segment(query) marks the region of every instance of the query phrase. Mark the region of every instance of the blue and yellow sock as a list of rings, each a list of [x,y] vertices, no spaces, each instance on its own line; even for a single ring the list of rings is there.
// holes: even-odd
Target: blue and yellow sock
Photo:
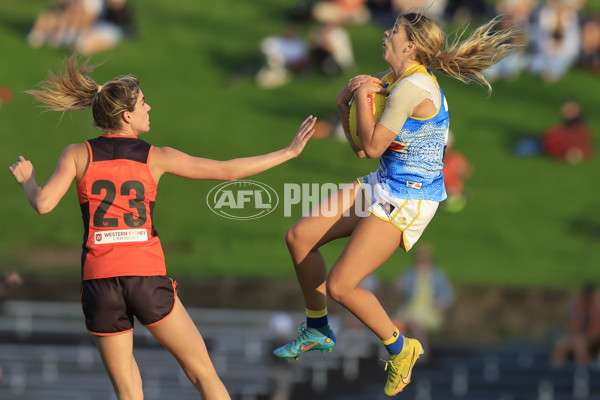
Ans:
[[[312,310],[306,309],[306,326],[309,328],[313,328],[326,335],[329,333],[329,327],[327,313],[327,308],[320,310]]]
[[[392,337],[386,340],[382,341],[390,355],[393,356],[399,354],[402,350],[404,342],[404,337],[400,332],[398,328],[396,328]]]

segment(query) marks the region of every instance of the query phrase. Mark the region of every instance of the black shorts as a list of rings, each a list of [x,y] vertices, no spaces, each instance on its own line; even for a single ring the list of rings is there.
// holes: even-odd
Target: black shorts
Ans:
[[[121,276],[108,278],[87,280],[82,282],[81,301],[87,330],[94,335],[105,336],[124,333],[134,329],[134,315],[143,326],[151,326],[164,320],[173,310],[177,293],[175,281],[166,276]]]

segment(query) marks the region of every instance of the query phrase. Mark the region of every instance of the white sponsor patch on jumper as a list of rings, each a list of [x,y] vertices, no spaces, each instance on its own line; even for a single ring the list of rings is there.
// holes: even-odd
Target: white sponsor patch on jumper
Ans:
[[[422,186],[422,183],[420,182],[408,181],[407,179],[406,184],[407,187],[419,190],[421,190]]]
[[[116,230],[96,232],[94,235],[94,244],[110,244],[114,243],[137,242],[142,242],[148,240],[147,233],[147,229],[128,229],[124,230]]]

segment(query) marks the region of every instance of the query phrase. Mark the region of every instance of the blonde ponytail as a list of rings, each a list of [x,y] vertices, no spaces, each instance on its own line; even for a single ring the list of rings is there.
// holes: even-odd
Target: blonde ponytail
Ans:
[[[91,72],[97,65],[88,65],[89,59],[86,60],[81,67],[78,67],[78,60],[76,56],[72,56],[65,60],[65,72],[60,71],[56,74],[49,72],[47,80],[39,83],[38,86],[41,90],[32,90],[25,92],[34,96],[36,100],[44,104],[48,110],[57,111],[63,111],[84,110],[92,107],[94,97],[97,95],[97,90],[98,84],[86,74]]]
[[[79,68],[79,59],[74,55],[65,60],[65,71],[56,74],[49,72],[48,79],[38,84],[39,90],[31,90],[26,92],[34,96],[36,100],[44,104],[48,110],[64,112],[92,108],[94,126],[105,131],[118,131],[121,127],[121,115],[126,111],[133,111],[135,107],[137,96],[140,90],[138,79],[132,75],[125,75],[114,79],[102,85],[98,84],[87,75],[100,64],[89,65],[89,57]]]
[[[491,85],[483,75],[481,71],[490,67],[521,45],[514,44],[513,40],[517,33],[513,30],[494,30],[501,17],[497,17],[472,32],[466,40],[462,41],[460,36],[445,50],[436,56],[431,66],[432,69],[439,70],[445,74],[466,83],[476,81],[488,87],[488,93],[492,91]]]
[[[466,83],[477,82],[487,87],[490,94],[492,90],[491,85],[483,75],[481,71],[495,64],[521,45],[515,44],[514,40],[518,34],[516,30],[495,30],[496,25],[500,22],[501,17],[497,17],[479,27],[469,35],[467,39],[462,40],[462,33],[448,46],[447,39],[438,23],[421,14],[404,14],[399,17],[398,23],[402,23],[406,30],[408,38],[417,44],[417,61],[431,69],[438,70],[451,77]],[[445,49],[441,48],[445,45]]]

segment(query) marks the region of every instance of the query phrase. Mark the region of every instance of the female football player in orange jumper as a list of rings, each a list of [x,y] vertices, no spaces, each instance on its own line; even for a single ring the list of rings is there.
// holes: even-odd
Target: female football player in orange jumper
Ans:
[[[167,277],[163,251],[153,223],[153,212],[158,182],[163,174],[168,173],[192,179],[235,180],[262,172],[298,156],[314,132],[315,117],[310,116],[302,124],[290,144],[283,149],[259,156],[220,161],[192,156],[169,147],[154,147],[138,137],[150,130],[149,113],[151,108],[139,86],[137,78],[131,75],[120,76],[100,86],[87,75],[95,68],[86,62],[80,67],[75,56],[66,60],[66,73],[51,74],[47,81],[40,83],[40,89],[28,92],[51,110],[60,111],[92,109],[95,126],[103,132],[100,137],[67,146],[60,157],[56,170],[43,187],[37,186],[33,164],[21,156],[9,169],[23,188],[31,206],[41,214],[52,212],[75,178],[85,230],[82,258],[82,284],[81,299],[87,328],[93,335],[105,367],[119,400],[143,399],[142,380],[133,353],[133,315],[174,356],[204,399],[212,400],[230,399],[229,394],[214,369],[202,337],[177,296],[176,283]]]

